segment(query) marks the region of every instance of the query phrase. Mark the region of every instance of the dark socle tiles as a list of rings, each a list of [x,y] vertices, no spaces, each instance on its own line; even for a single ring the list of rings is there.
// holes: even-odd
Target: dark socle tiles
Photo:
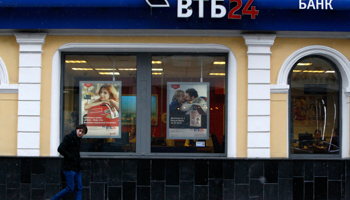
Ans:
[[[164,199],[165,195],[164,196],[165,192],[165,183],[163,182],[151,182],[151,199],[154,200]]]
[[[204,160],[196,160],[195,163],[195,185],[208,185],[208,161]]]
[[[179,161],[177,160],[167,160],[166,163],[166,170],[165,175],[166,181],[166,185],[179,185]]]
[[[109,160],[109,166],[107,170],[108,175],[107,176],[107,180],[108,186],[121,186],[122,182],[122,161],[120,160]]]
[[[305,190],[304,188],[305,197],[303,198],[308,199],[313,199],[314,187],[314,183],[312,182],[305,182],[304,184]]]
[[[279,199],[288,200],[292,200],[293,198],[293,179],[279,179]]]
[[[159,181],[161,180],[165,180],[165,160],[159,160],[155,159],[151,161],[152,165],[151,172],[151,180]]]
[[[32,164],[31,166],[31,160],[33,159],[29,159],[29,158],[27,159],[22,159],[21,162],[21,183],[31,183],[31,170],[32,172],[31,168]]]
[[[46,170],[45,168],[46,183],[59,183],[60,179],[60,173],[61,169],[60,168],[60,164],[59,160],[53,159],[46,159]]]
[[[304,178],[293,178],[293,199],[303,199],[304,195]]]
[[[264,162],[262,161],[250,161],[249,164],[249,174],[251,179],[259,179],[264,176]]]
[[[21,169],[20,164],[20,159],[16,159],[10,158],[11,159],[6,159],[5,163],[6,167],[7,174],[20,174]]]
[[[123,182],[123,195],[122,199],[126,199],[131,200],[135,199],[136,195],[136,183],[134,182]]]
[[[187,182],[180,182],[180,199],[183,200],[190,200],[194,198],[194,193],[193,195],[194,187],[194,183],[193,181],[189,182],[185,181]]]
[[[304,161],[294,161],[293,164],[293,177],[304,177],[305,168],[304,167]]]
[[[136,181],[137,164],[137,161],[135,160],[124,160],[123,163],[123,181],[129,181],[127,182]]]
[[[315,199],[326,199],[327,197],[327,177],[315,177],[315,187],[314,185],[315,191]]]
[[[151,186],[150,185],[150,173],[151,175],[150,168],[150,160],[138,160],[137,165],[137,185]]]
[[[46,198],[50,198],[54,196],[59,192],[60,192],[60,188],[59,184],[47,184],[46,187]]]
[[[46,164],[45,164],[46,162],[44,158],[34,158],[36,159],[32,159],[32,174],[45,174]]]
[[[336,200],[341,199],[341,181],[328,181],[328,199],[331,200]]]
[[[137,187],[137,200],[150,200],[150,187]]]
[[[223,195],[223,183],[222,179],[217,179],[211,180],[210,178],[209,183],[209,198],[210,200],[215,199],[222,199]]]
[[[108,199],[113,200],[120,200],[122,199],[121,195],[122,197],[121,187],[108,187]]]
[[[93,160],[91,164],[92,170],[91,169],[92,182],[106,182],[107,180],[107,166],[109,166],[108,160],[98,159],[97,160]]]
[[[6,195],[6,185],[0,185],[0,199],[6,199],[7,198]]]
[[[236,161],[234,165],[234,175],[235,179],[234,179],[236,184],[248,184],[249,182],[249,169],[248,162],[246,161]]]
[[[97,199],[95,200],[100,199],[105,199],[105,184],[103,183],[91,183],[91,187],[90,185],[91,191],[91,199]]]
[[[257,180],[251,180],[250,183],[250,192],[249,194],[250,198],[259,199],[263,199],[263,183],[262,185],[261,181]]]
[[[90,200],[90,189],[88,188],[83,188],[82,195],[82,199],[85,200]],[[72,200],[74,199],[73,197]]]
[[[6,200],[16,200],[20,198],[20,189],[7,189],[7,196]]]
[[[31,195],[30,196],[31,192],[31,188],[30,184],[21,184],[20,187],[20,194],[21,200],[24,199],[30,199]],[[2,198],[0,197],[0,199],[4,199]]]
[[[266,183],[278,183],[278,163],[279,162],[275,161],[264,162],[264,176],[266,179]]]
[[[209,163],[209,178],[222,178],[223,176],[223,169],[222,171],[223,167],[222,160],[210,160]]]
[[[32,178],[32,188],[45,188],[46,180],[45,182],[46,178],[45,175],[41,174],[33,174],[31,180]]]
[[[314,162],[312,161],[306,161],[304,165],[305,165],[305,181],[313,181],[314,177]]]
[[[226,179],[234,179],[234,172],[235,170],[234,165],[235,161],[231,160],[224,160],[223,163],[223,178]]]
[[[81,164],[82,170],[91,170],[91,160],[89,159],[81,159]]]
[[[91,171],[84,171],[86,170],[82,171],[82,182],[83,186],[88,186],[90,185],[91,177]]]
[[[235,185],[234,180],[224,180],[223,183],[223,199],[228,200],[234,199],[235,187],[234,187]]]
[[[45,189],[32,189],[31,193],[32,197],[31,199],[39,200],[40,199],[45,199]]]
[[[293,161],[280,161],[278,165],[278,177],[281,178],[293,178]]]
[[[194,179],[195,163],[193,160],[182,160],[179,162],[180,170],[180,180],[184,180],[193,181]]]
[[[6,170],[7,172],[6,168],[5,159],[0,159],[0,184],[6,184]]]
[[[273,200],[278,200],[279,198],[277,194],[278,194],[278,184],[264,184],[264,199]]]
[[[179,187],[176,187],[172,186],[170,187],[166,187],[166,198],[164,199],[169,200],[178,200],[179,198]]]
[[[328,180],[338,180],[340,181],[342,177],[342,175],[344,172],[344,170],[343,165],[341,161],[329,161],[328,164]]]
[[[249,185],[237,185],[235,186],[235,190],[234,199],[237,200],[244,200],[249,199]]]
[[[18,174],[7,174],[7,188],[16,188],[14,189],[20,188],[20,175]]]
[[[314,161],[314,166],[315,174],[316,178],[318,176],[327,176],[328,169],[327,168],[327,161]]]
[[[194,191],[195,189],[194,194],[194,199],[197,200],[205,200],[209,199],[208,196],[208,186],[195,186]]]

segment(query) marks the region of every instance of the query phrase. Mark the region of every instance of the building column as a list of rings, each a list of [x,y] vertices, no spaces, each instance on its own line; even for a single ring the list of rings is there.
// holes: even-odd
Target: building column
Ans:
[[[18,97],[18,123],[17,146],[17,156],[40,156],[40,110],[41,88],[41,84],[42,46],[45,40],[46,34],[16,33],[15,36],[19,45],[19,64]]]
[[[245,42],[248,48],[247,54],[248,58],[248,109],[247,116],[248,114],[247,141],[247,158],[270,158],[270,54],[271,56],[270,47],[274,44],[275,35],[267,35],[257,34],[255,35],[244,35]]]

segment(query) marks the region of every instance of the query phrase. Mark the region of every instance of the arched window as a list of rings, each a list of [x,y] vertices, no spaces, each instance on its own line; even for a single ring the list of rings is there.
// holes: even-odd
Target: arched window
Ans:
[[[340,156],[341,137],[340,112],[341,99],[340,97],[341,79],[340,74],[335,64],[327,58],[320,56],[313,55],[302,58],[296,62],[289,74],[288,84],[290,85],[289,120],[290,156],[304,156],[311,153],[314,158],[318,154],[322,156]]]

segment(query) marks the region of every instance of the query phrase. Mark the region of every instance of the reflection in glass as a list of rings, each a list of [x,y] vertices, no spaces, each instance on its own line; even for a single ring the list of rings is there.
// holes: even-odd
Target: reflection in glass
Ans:
[[[118,126],[121,126],[121,137],[119,138],[105,136],[98,138],[82,138],[81,151],[84,152],[135,152],[136,142],[136,56],[132,55],[121,55],[105,54],[101,55],[85,54],[67,54],[62,56],[65,61],[62,68],[63,76],[63,127],[64,135],[69,134],[79,123],[83,123],[86,119],[89,112],[96,114],[95,110],[99,109],[106,113],[106,118],[114,119],[119,118]],[[82,87],[87,91],[80,93],[79,83],[87,83]],[[97,106],[106,107],[106,109],[95,108],[97,103]],[[115,86],[113,90],[108,90],[110,85]],[[108,111],[107,107],[111,107],[111,111]],[[121,84],[120,92],[118,84]],[[121,104],[117,102],[121,99]],[[96,135],[99,134],[97,129]],[[90,82],[95,83],[89,85]],[[120,99],[118,95],[122,95]],[[86,112],[85,114],[78,112]],[[116,127],[111,126],[111,129]],[[119,107],[121,105],[121,110]]]
[[[291,109],[290,113],[291,123],[291,145],[290,154],[339,154],[339,135],[338,131],[339,121],[339,97],[340,79],[338,73],[335,68],[333,63],[325,58],[313,56],[301,59],[296,64],[290,74],[290,84],[291,88],[290,92],[291,98]]]

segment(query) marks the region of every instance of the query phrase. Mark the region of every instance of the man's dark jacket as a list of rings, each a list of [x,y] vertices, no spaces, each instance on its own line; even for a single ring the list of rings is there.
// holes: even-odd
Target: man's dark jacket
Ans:
[[[80,139],[82,138],[77,137],[76,131],[71,131],[73,132],[65,136],[61,144],[59,145],[58,150],[59,153],[64,156],[63,165],[63,170],[70,171],[75,171],[77,172],[81,170],[80,159],[80,146],[81,142]]]

